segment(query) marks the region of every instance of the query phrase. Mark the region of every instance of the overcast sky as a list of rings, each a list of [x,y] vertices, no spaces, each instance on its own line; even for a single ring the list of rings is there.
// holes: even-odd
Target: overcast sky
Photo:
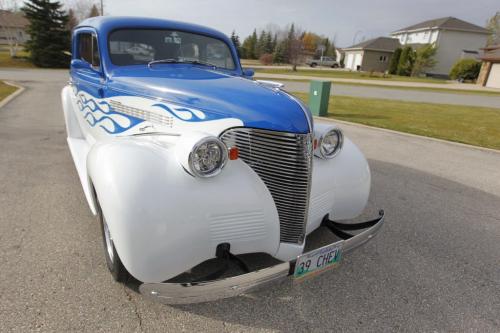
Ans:
[[[195,0],[104,0],[106,14],[156,17],[172,19],[205,25],[219,30],[229,35],[234,29],[242,40],[256,28],[261,29],[272,23],[282,26],[294,22],[305,30],[312,31],[336,39],[337,45],[343,47],[351,45],[356,36],[356,43],[364,39],[373,38],[421,21],[440,17],[453,16],[481,26],[485,25],[487,19],[500,9],[500,0],[344,0],[340,1],[330,0]]]

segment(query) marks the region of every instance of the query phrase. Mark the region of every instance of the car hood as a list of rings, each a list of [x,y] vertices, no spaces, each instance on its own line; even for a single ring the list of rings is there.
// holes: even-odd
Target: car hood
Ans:
[[[176,64],[158,65],[153,69],[132,67],[116,69],[110,73],[108,83],[108,92],[118,95],[138,95],[167,101],[182,106],[200,110],[209,115],[206,120],[214,119],[233,118],[240,119],[246,127],[257,128],[298,133],[308,133],[312,117],[307,108],[302,106],[298,101],[284,92],[263,85],[251,80],[194,65]]]

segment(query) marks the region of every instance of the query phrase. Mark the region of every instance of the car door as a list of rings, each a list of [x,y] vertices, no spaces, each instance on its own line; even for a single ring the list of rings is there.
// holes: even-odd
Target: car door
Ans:
[[[104,96],[105,84],[105,79],[102,68],[100,52],[98,45],[97,35],[93,30],[77,30],[75,37],[75,45],[73,51],[73,57],[71,67],[71,79],[75,89],[77,104],[83,118],[83,125],[89,130],[84,130],[85,133],[94,136],[105,135],[99,129],[98,122],[105,112],[101,103]]]
[[[72,77],[78,89],[87,93],[97,98],[102,98],[103,96],[104,77],[102,73],[99,50],[97,41],[97,37],[95,33],[91,31],[81,31],[76,34],[76,53],[73,58],[72,65]]]

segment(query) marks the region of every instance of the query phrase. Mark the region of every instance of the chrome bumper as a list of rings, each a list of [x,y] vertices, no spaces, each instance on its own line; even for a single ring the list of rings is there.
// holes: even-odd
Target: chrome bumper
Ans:
[[[140,292],[146,297],[158,302],[169,304],[184,304],[205,302],[237,296],[264,286],[284,280],[290,275],[294,274],[295,260],[270,267],[244,274],[219,280],[193,283],[145,283],[139,286]],[[377,219],[367,222],[355,224],[340,224],[326,219],[324,224],[328,227],[338,236],[342,238],[346,238],[337,243],[343,242],[342,249],[343,253],[351,251],[367,242],[377,234],[384,222],[384,212],[381,210]],[[345,226],[347,230],[367,229],[354,236],[343,232],[341,226]]]

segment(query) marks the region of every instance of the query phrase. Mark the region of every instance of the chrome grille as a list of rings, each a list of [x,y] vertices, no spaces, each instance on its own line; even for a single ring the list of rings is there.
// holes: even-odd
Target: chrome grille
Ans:
[[[224,132],[221,136],[222,141],[229,147],[238,147],[240,158],[248,164],[261,178],[269,190],[276,205],[280,221],[280,242],[302,243],[304,239],[309,201],[312,149],[312,140],[310,134],[298,134],[247,128],[235,128]]]

